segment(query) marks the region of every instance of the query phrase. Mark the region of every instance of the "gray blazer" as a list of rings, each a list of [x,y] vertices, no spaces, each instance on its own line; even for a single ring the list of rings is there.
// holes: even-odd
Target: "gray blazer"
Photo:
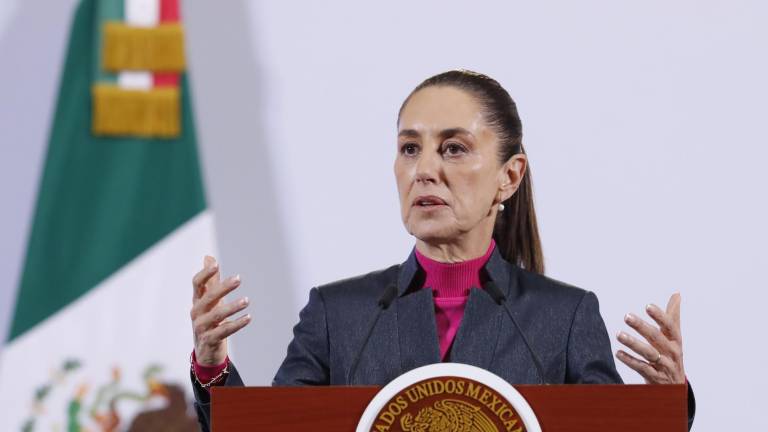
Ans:
[[[413,251],[404,263],[360,276],[334,282],[311,290],[308,303],[302,310],[285,358],[272,383],[277,386],[306,385],[384,385],[409,370],[441,361],[440,357],[432,291],[421,288],[424,276]],[[496,248],[484,268],[483,279],[493,281],[506,297],[510,309],[539,359],[547,383],[577,383],[592,384],[623,383],[616,369],[609,338],[595,294],[525,270],[506,261]],[[513,384],[540,384],[541,380],[528,349],[507,313],[484,289],[472,288],[462,320],[447,360],[477,366],[492,372]],[[209,430],[209,394],[192,379],[198,416],[203,430]],[[377,302],[388,287],[396,284],[397,295],[389,307],[383,310],[366,344],[365,338],[380,307]],[[232,363],[231,372],[222,385],[244,385]],[[695,407],[692,390],[689,385],[689,428],[692,423]],[[360,361],[348,380],[348,375],[357,355]]]

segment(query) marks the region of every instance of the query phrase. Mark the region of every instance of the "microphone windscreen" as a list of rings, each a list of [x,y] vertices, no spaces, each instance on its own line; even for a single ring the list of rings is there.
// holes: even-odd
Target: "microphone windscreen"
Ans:
[[[387,309],[395,298],[397,294],[397,286],[394,284],[390,284],[385,290],[381,297],[378,301],[378,305],[383,309]]]
[[[507,299],[499,287],[492,281],[489,281],[484,284],[483,288],[492,298],[496,303],[500,305],[500,304]]]

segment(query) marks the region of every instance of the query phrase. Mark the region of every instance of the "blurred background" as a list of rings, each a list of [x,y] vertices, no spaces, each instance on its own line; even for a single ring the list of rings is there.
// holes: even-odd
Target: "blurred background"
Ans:
[[[399,263],[407,257],[414,243],[401,224],[393,170],[397,110],[411,89],[426,77],[453,68],[468,68],[497,78],[518,103],[530,162],[548,276],[596,292],[610,335],[624,328],[622,318],[627,311],[642,314],[645,303],[665,304],[672,293],[681,292],[686,373],[694,387],[698,404],[694,431],[763,430],[768,424],[761,412],[765,385],[764,305],[768,298],[763,272],[767,263],[768,107],[768,3],[758,0],[537,1],[295,2],[185,0],[181,2],[190,89],[204,189],[216,246],[207,250],[218,257],[226,274],[242,274],[242,294],[250,296],[254,321],[233,339],[232,356],[248,385],[268,385],[284,355],[294,325],[311,287]],[[48,145],[76,0],[1,0],[0,7],[0,140],[2,147],[0,234],[0,333],[9,333]],[[186,350],[178,361],[184,379],[192,343],[188,314],[190,279],[202,261],[202,252],[188,271],[163,277],[185,295],[166,305],[184,313],[163,315]],[[617,366],[627,383],[641,383],[643,379],[622,365]],[[37,377],[21,364],[9,365],[0,351],[1,367]],[[41,345],[35,356],[46,357],[46,348]]]

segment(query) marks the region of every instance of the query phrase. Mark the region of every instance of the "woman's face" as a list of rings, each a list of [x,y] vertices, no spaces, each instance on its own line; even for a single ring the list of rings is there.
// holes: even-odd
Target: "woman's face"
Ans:
[[[407,231],[424,242],[437,244],[454,242],[469,233],[475,233],[487,242],[491,236],[499,202],[510,197],[519,183],[525,168],[525,159],[523,155],[513,157],[508,163],[502,165],[498,159],[498,140],[496,134],[484,121],[479,104],[472,95],[458,88],[446,86],[431,86],[414,93],[401,112],[398,127],[397,155],[394,166],[401,206],[401,215]]]

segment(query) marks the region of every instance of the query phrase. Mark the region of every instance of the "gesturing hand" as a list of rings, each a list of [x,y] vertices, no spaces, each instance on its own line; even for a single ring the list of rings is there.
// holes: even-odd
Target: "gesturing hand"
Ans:
[[[618,333],[617,337],[619,341],[639,355],[642,360],[622,350],[617,351],[616,355],[618,359],[640,374],[648,384],[685,384],[686,380],[683,362],[682,337],[680,327],[680,309],[681,299],[680,294],[676,293],[671,296],[665,311],[655,305],[651,304],[646,307],[646,312],[660,326],[657,327],[630,313],[625,316],[625,322],[639,333],[648,343],[642,341],[622,331]]]
[[[193,287],[193,303],[190,314],[193,327],[196,359],[199,364],[205,366],[212,366],[222,364],[227,356],[227,337],[247,325],[251,319],[250,315],[245,315],[233,320],[226,319],[247,307],[248,303],[247,297],[225,304],[223,298],[240,285],[239,275],[220,281],[218,264],[213,257],[207,256],[204,259],[204,268],[194,276],[192,281]]]

